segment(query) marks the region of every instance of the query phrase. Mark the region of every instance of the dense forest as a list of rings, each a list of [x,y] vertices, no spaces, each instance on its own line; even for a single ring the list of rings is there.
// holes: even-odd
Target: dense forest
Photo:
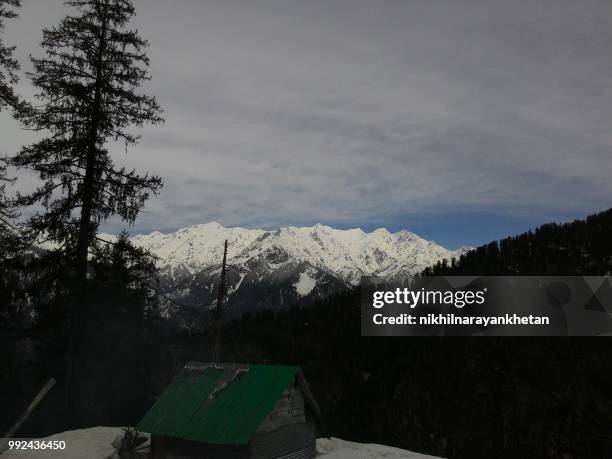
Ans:
[[[589,216],[585,219],[563,224],[549,223],[528,232],[483,245],[462,255],[459,260],[443,261],[424,271],[423,275],[542,275],[610,275],[612,271],[612,209]]]
[[[382,443],[449,458],[504,458],[527,457],[573,458],[606,458],[612,453],[612,438],[608,432],[612,420],[612,365],[609,358],[612,342],[602,338],[518,338],[498,337],[476,338],[365,338],[360,336],[358,294],[354,292],[304,309],[273,313],[263,313],[244,318],[232,327],[228,341],[255,345],[270,362],[293,362],[301,365],[322,408],[329,434],[356,441]]]

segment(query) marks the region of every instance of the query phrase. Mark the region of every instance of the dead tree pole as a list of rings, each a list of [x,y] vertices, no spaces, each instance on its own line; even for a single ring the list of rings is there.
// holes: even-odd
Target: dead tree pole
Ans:
[[[55,385],[56,381],[54,378],[50,378],[42,389],[38,393],[27,408],[22,414],[18,420],[9,431],[5,434],[3,439],[0,439],[0,455],[4,452],[7,446],[9,440],[16,433],[46,395],[52,388]]]
[[[225,240],[222,266],[218,291],[217,303],[215,311],[216,321],[216,331],[214,353],[214,361],[219,363],[221,356],[221,337],[223,318],[223,310],[226,291],[226,266],[228,242],[229,241]]]

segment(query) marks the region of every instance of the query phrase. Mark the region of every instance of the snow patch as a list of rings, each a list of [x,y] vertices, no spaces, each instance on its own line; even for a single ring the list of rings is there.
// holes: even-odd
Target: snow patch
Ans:
[[[125,429],[121,427],[94,427],[92,428],[67,431],[46,437],[38,440],[51,441],[56,440],[65,442],[67,448],[63,451],[37,450],[34,457],[30,451],[24,450],[20,451],[10,450],[0,454],[0,458],[24,459],[37,458],[88,459],[119,459],[118,453],[125,435]],[[374,444],[363,444],[346,441],[332,437],[316,439],[316,447],[317,457],[327,459],[441,459],[435,457],[387,446]],[[144,444],[140,445],[138,450],[144,453],[148,451],[150,444],[148,439]],[[148,434],[141,434],[148,438]]]
[[[38,440],[51,441],[64,441],[66,446],[65,450],[37,450],[34,455],[31,451],[25,450],[8,450],[1,454],[2,458],[22,459],[43,458],[84,459],[99,459],[118,458],[117,452],[120,446],[125,433],[124,427],[94,427],[92,428],[75,430],[63,432],[46,437]]]
[[[303,297],[309,294],[313,290],[316,285],[316,279],[313,278],[308,271],[300,273],[298,281],[294,285],[296,291],[299,296]]]
[[[317,439],[316,443],[317,457],[328,459],[440,459],[433,456],[426,455],[388,446],[373,444],[363,444],[346,441],[331,437],[333,438],[323,438]]]

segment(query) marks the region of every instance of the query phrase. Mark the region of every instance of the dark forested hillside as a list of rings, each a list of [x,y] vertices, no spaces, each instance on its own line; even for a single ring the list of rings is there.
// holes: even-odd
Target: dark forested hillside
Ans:
[[[468,338],[373,338],[360,336],[359,292],[353,291],[305,308],[246,316],[232,326],[228,340],[237,352],[248,344],[272,362],[300,364],[309,378],[323,409],[331,434],[358,441],[384,443],[451,458],[530,457],[570,458],[612,458],[612,435],[608,434],[612,421],[612,341],[606,338],[512,338],[506,337]],[[607,275],[612,269],[612,209],[569,224],[547,224],[533,231],[480,247],[449,263],[440,263],[424,272],[430,275]]]
[[[449,458],[612,458],[612,437],[609,433],[612,416],[612,341],[605,338],[522,338],[500,337],[472,338],[449,337],[391,338],[360,337],[359,292],[351,291],[310,307],[245,316],[230,327],[225,340],[226,350],[232,358],[260,358],[271,363],[289,363],[301,365],[322,408],[329,434],[354,441],[382,443]]]
[[[612,209],[589,216],[585,219],[563,224],[550,223],[539,227],[533,231],[510,237],[481,246],[461,256],[459,260],[448,263],[442,262],[424,271],[424,275],[604,275],[612,273]]]

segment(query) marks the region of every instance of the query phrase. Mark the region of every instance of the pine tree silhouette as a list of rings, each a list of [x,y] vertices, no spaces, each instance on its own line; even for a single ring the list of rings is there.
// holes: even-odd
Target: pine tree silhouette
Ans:
[[[18,82],[18,77],[16,73],[19,69],[19,64],[13,56],[14,47],[7,47],[0,36],[0,111],[6,106],[15,106],[18,101],[12,86]],[[0,0],[0,33],[4,27],[4,20],[15,18],[17,15],[14,9],[20,7],[20,0]]]
[[[11,223],[16,214],[14,203],[6,197],[6,184],[12,182],[12,179],[8,178],[6,165],[0,159],[0,196],[0,259],[4,259],[6,253],[15,249],[19,239]],[[17,72],[20,68],[18,62],[13,56],[14,47],[6,47],[0,35],[0,112],[7,106],[14,107],[18,106],[18,97],[14,94],[13,85],[18,82]],[[20,6],[20,0],[0,0],[0,32],[4,29],[5,19],[11,19],[17,16],[15,9]]]
[[[50,133],[41,140],[23,148],[9,159],[9,164],[34,171],[43,183],[34,192],[18,196],[17,203],[22,206],[42,206],[44,210],[29,218],[28,225],[33,234],[55,242],[74,274],[70,289],[71,300],[66,302],[68,335],[65,395],[67,429],[75,425],[77,410],[76,403],[77,351],[82,344],[82,331],[88,304],[88,257],[94,248],[100,223],[116,215],[129,224],[134,222],[146,200],[162,186],[161,178],[115,166],[110,151],[111,143],[123,143],[126,150],[140,139],[129,128],[162,122],[161,111],[155,97],[139,93],[138,89],[149,77],[148,69],[149,61],[145,51],[149,43],[127,26],[135,13],[131,0],[70,0],[65,3],[76,10],[77,14],[66,16],[58,26],[43,30],[42,47],[46,54],[44,58],[31,58],[35,70],[28,75],[42,103],[40,107],[24,106],[18,112],[18,117],[28,129]]]
[[[43,103],[42,107],[25,109],[19,116],[27,127],[37,131],[51,132],[49,136],[23,149],[10,159],[11,164],[36,172],[44,184],[31,194],[19,196],[19,204],[26,206],[42,204],[45,210],[30,219],[30,227],[60,245],[72,258],[78,285],[87,281],[88,252],[94,241],[100,223],[117,214],[126,222],[132,223],[151,193],[156,193],[163,184],[158,176],[138,175],[135,170],[115,167],[108,147],[111,142],[124,142],[125,148],[136,143],[139,137],[128,130],[132,127],[161,123],[160,108],[154,97],[137,93],[142,83],[150,78],[147,69],[149,60],[144,52],[149,43],[127,26],[135,11],[130,0],[72,0],[65,3],[77,10],[80,15],[65,17],[58,26],[43,31],[42,46],[46,53],[45,58],[32,58],[34,72],[28,74]]]

